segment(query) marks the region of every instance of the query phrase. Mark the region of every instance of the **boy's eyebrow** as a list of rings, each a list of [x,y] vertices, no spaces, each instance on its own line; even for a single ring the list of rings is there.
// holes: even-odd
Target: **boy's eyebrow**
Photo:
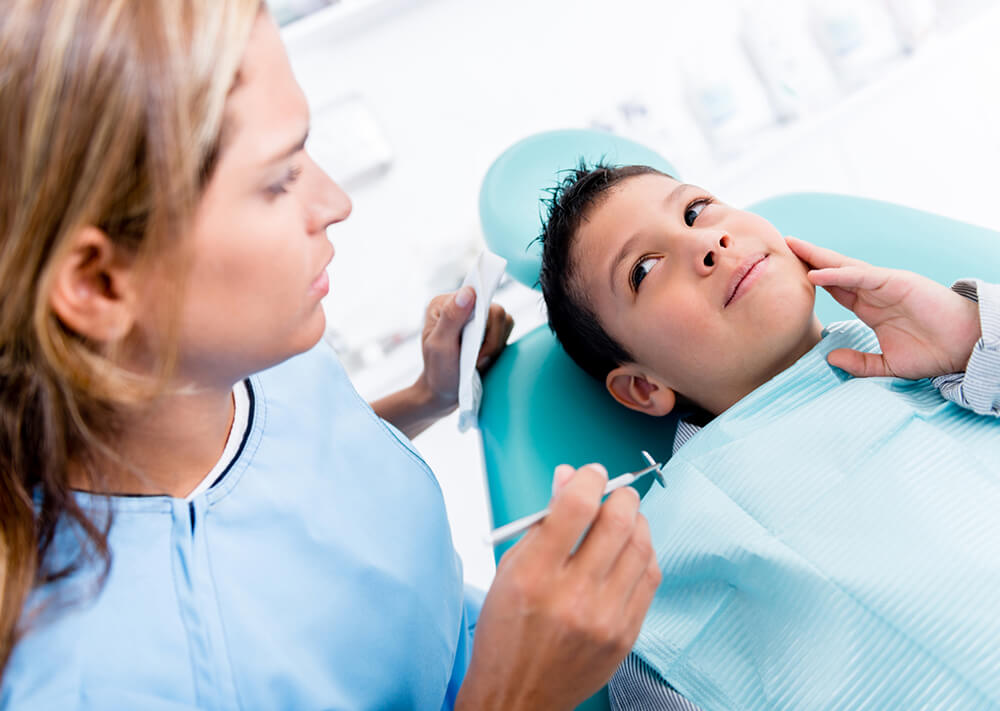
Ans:
[[[639,238],[640,234],[636,233],[625,241],[612,262],[609,274],[609,282],[613,294],[617,294],[615,275],[621,262],[625,259],[626,255],[629,253],[634,242]]]
[[[617,294],[615,275],[621,262],[622,262],[630,251],[635,241],[639,238],[641,233],[636,233],[631,236],[624,242],[612,261],[609,273],[609,282],[612,293]],[[688,189],[697,187],[690,184],[682,183],[673,189],[663,201],[664,206],[668,205],[684,192]]]

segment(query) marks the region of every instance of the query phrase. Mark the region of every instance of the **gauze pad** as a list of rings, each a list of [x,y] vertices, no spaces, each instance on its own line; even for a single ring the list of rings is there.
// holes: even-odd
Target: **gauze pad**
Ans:
[[[476,367],[477,357],[485,335],[490,304],[507,264],[506,260],[485,249],[480,255],[463,282],[462,287],[472,286],[477,294],[472,317],[462,330],[459,367],[459,430],[463,432],[476,424],[482,395],[482,383]]]

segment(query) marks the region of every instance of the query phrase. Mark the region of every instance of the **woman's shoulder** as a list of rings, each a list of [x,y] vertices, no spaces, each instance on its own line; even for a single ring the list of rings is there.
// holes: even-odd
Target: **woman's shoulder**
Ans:
[[[259,373],[255,377],[266,382],[300,382],[313,385],[325,385],[334,384],[350,386],[350,381],[336,353],[330,344],[321,339],[315,346]]]
[[[266,469],[293,461],[302,464],[294,468],[304,476],[311,472],[323,477],[335,466],[353,469],[376,452],[384,467],[391,461],[409,480],[414,466],[432,481],[433,476],[416,450],[405,436],[378,416],[357,392],[332,348],[323,341],[312,349],[250,378],[253,410],[247,443],[240,457],[244,464]]]
[[[345,415],[351,417],[361,414],[371,417],[370,408],[356,391],[332,347],[322,340],[315,347],[255,375],[250,378],[250,388],[257,413],[254,417],[272,419],[279,416],[286,421],[290,418],[312,418],[321,413],[326,418]]]

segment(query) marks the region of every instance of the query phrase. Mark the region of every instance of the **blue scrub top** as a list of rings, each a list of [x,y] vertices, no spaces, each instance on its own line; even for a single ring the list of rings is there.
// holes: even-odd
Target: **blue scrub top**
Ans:
[[[15,649],[0,694],[1,709],[363,709],[450,709],[470,657],[472,615],[463,602],[461,562],[454,551],[438,482],[405,437],[375,415],[354,390],[332,352],[322,345],[251,379],[252,409],[247,435],[237,459],[218,483],[189,502],[167,497],[114,497],[111,574],[100,593],[38,621]],[[37,591],[34,603],[54,595],[85,595],[95,576],[87,570],[50,590]],[[72,556],[75,538],[67,525],[59,536],[57,555]],[[81,500],[99,509],[101,500],[81,494]]]

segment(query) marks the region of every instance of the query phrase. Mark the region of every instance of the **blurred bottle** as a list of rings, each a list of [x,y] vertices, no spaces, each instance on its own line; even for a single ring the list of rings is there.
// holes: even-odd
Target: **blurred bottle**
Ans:
[[[777,116],[782,121],[793,120],[832,102],[838,92],[836,81],[822,54],[810,39],[807,20],[800,4],[793,4],[780,0],[763,0],[744,6],[741,39]]]
[[[742,151],[750,137],[775,123],[776,117],[754,72],[738,44],[718,42],[684,54],[680,62],[684,90],[694,115],[719,157],[729,157]]]
[[[394,151],[386,135],[367,100],[360,93],[352,93],[338,98],[331,103],[319,108],[314,112],[309,149],[317,163],[339,184],[347,189],[354,189],[383,175],[393,165]]]
[[[827,56],[843,86],[848,89],[853,89],[867,83],[880,73],[888,63],[900,56],[902,49],[884,5],[860,0],[809,0],[809,11],[813,30],[821,48]]]
[[[997,8],[1000,3],[996,0],[936,0],[935,5],[936,13],[935,18],[937,27],[944,31],[949,31],[969,21],[985,11]]]
[[[906,52],[912,52],[918,45],[924,41],[934,28],[937,12],[936,0],[885,0],[889,12],[903,48]]]

